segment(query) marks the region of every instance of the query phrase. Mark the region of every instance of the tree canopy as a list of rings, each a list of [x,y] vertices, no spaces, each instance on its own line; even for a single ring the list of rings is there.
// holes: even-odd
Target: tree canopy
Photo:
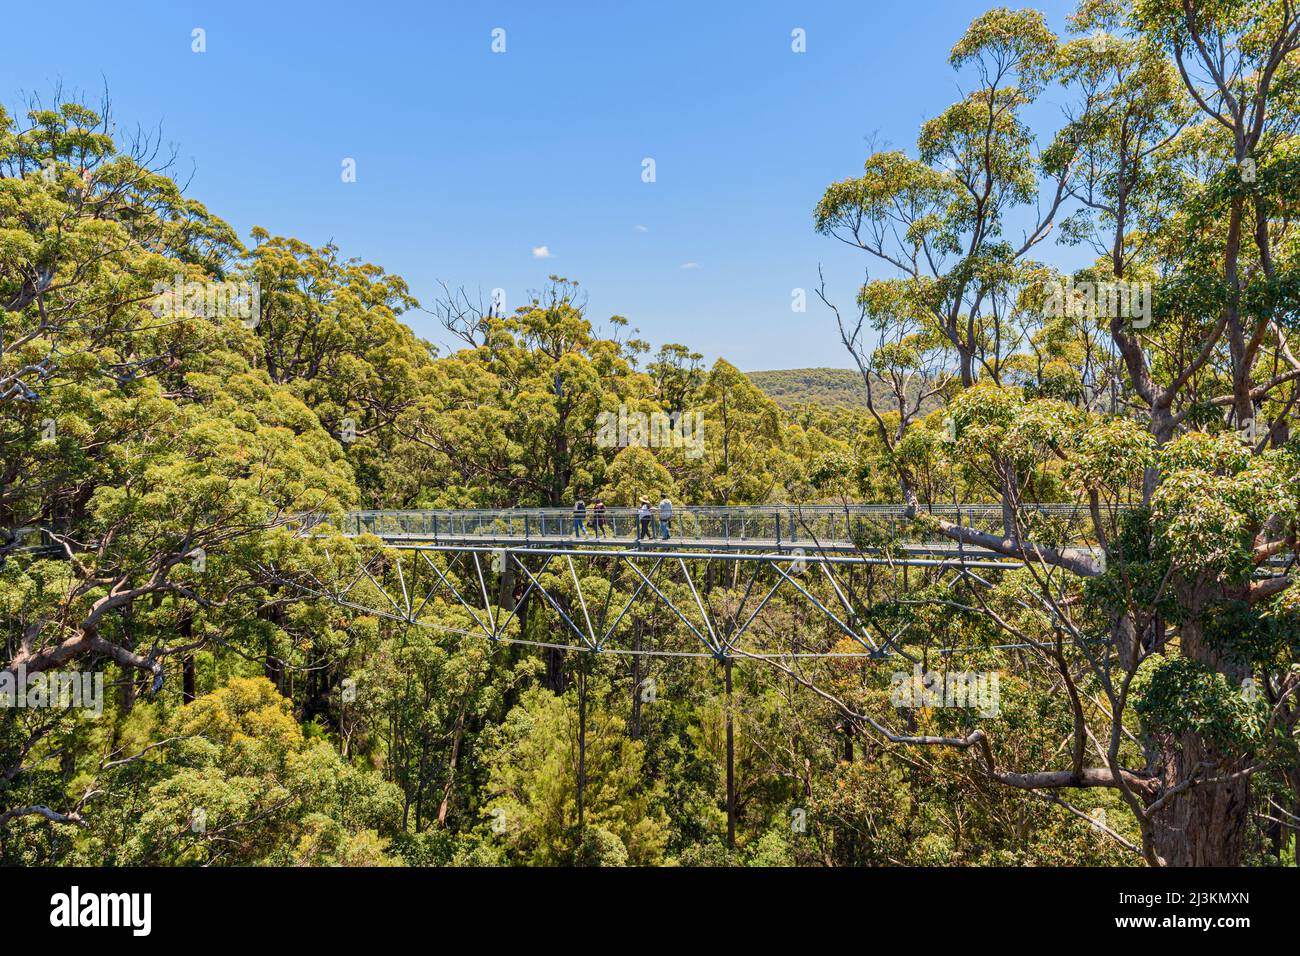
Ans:
[[[1036,11],[989,10],[958,35],[949,60],[964,92],[922,124],[912,147],[880,150],[808,203],[816,232],[860,250],[870,270],[852,304],[832,300],[797,333],[839,335],[854,368],[751,376],[678,342],[651,346],[618,315],[596,320],[577,281],[557,275],[510,313],[444,287],[428,308],[460,345],[444,355],[406,324],[421,304],[402,278],[343,251],[254,228],[246,240],[179,186],[155,141],[116,139],[108,109],[58,99],[0,113],[0,682],[63,674],[98,675],[106,691],[100,709],[0,706],[0,863],[63,865],[765,865],[1294,864],[1300,801],[1300,456],[1295,235],[1300,18],[1287,1],[1082,0],[1059,37]],[[1014,562],[990,572],[874,565],[816,577],[767,601],[750,634],[760,651],[717,662],[680,656],[697,644],[691,619],[642,602],[635,574],[542,570],[553,604],[522,594],[507,643],[482,640],[467,609],[437,597],[406,620],[382,614],[381,585],[406,591],[404,568],[376,537],[338,533],[349,509],[570,507],[578,498],[632,506],[643,496],[694,505],[903,503],[906,535],[936,535]],[[899,705],[898,687],[912,672],[996,676],[997,706]],[[586,595],[630,610],[613,624],[632,656],[567,652],[554,643]],[[720,564],[664,592],[711,614],[737,616],[748,594],[744,577]],[[601,414],[702,422],[699,443],[606,441]],[[888,637],[895,658],[855,657],[805,599],[855,604],[853,625]],[[488,599],[489,581],[439,555],[425,569]],[[1050,262],[1055,242],[1086,250],[1087,265],[1067,273]],[[355,602],[329,601],[312,585],[345,577]],[[993,524],[945,518],[946,505],[991,509]],[[1074,503],[1083,519],[1068,526],[1036,503]]]

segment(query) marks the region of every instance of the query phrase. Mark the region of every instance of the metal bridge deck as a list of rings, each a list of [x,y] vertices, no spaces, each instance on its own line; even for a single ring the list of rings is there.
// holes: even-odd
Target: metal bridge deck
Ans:
[[[996,557],[991,551],[947,541],[895,543],[887,548],[859,545],[852,542],[804,539],[778,541],[774,538],[654,538],[638,539],[632,536],[596,536],[533,535],[526,537],[503,535],[438,535],[386,533],[380,536],[388,547],[410,550],[505,550],[563,554],[625,554],[639,556],[697,557],[697,552],[708,552],[708,556],[730,555],[779,558],[802,557],[814,559],[816,555],[875,556],[883,560],[905,561],[912,558],[957,559],[963,556]]]
[[[650,535],[638,538],[639,516],[632,508],[607,508],[602,518],[607,534],[594,535],[595,513],[585,514],[586,534],[575,534],[571,508],[373,511],[304,516],[298,523],[300,532],[313,535],[330,527],[352,538],[376,537],[382,549],[361,548],[356,574],[339,567],[327,580],[267,568],[283,583],[338,604],[410,626],[424,626],[545,648],[636,655],[730,658],[756,654],[798,657],[908,657],[911,623],[886,626],[871,610],[882,599],[871,583],[888,574],[891,588],[939,587],[950,591],[987,589],[1000,580],[997,573],[1024,567],[1028,561],[943,537],[896,505],[775,505],[674,508],[669,539],[660,538],[657,509],[650,517]],[[1079,552],[1097,554],[1088,510],[1073,504],[1035,504],[1017,508],[1018,525],[1029,539],[1064,544]],[[669,613],[685,630],[664,647],[627,646],[633,607],[649,603]],[[1002,537],[1003,516],[1000,504],[968,506],[925,506],[925,513]],[[522,607],[541,607],[555,619],[548,636],[525,635],[519,611]],[[472,629],[428,619],[435,600],[460,609]],[[775,627],[756,636],[754,626],[774,599],[784,602]],[[790,608],[798,608],[797,646],[785,647]],[[728,564],[727,587],[715,592],[716,561]],[[959,648],[933,647],[926,637],[929,653],[963,653]],[[838,644],[846,638],[859,647],[848,651]],[[1016,599],[1031,611],[1032,600]]]
[[[603,534],[596,534],[596,514],[588,508],[584,518],[584,534],[575,534],[573,510],[564,508],[366,511],[348,513],[339,520],[339,530],[347,536],[376,535],[390,547],[420,550],[526,550],[569,554],[617,551],[632,553],[656,552],[688,558],[701,552],[719,556],[755,554],[771,555],[874,556],[903,561],[995,556],[990,552],[925,532],[901,505],[769,505],[674,508],[668,539],[661,538],[658,509],[652,509],[647,536],[638,535],[639,517],[634,508],[607,508],[601,519]],[[1075,504],[1057,503],[1030,506],[1034,519],[1053,523],[1057,540],[1087,541],[1087,513]],[[956,506],[927,506],[924,512],[960,524],[1000,533],[1002,516],[1000,504]]]

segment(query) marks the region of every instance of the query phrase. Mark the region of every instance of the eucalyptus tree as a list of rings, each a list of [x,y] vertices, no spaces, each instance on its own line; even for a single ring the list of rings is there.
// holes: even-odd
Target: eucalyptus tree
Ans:
[[[969,723],[942,735],[895,730],[888,715],[845,704],[863,728],[894,743],[966,749],[987,778],[1081,811],[1063,794],[1101,788],[1115,791],[1129,811],[1131,840],[1112,826],[1106,832],[1153,864],[1240,863],[1252,828],[1251,778],[1295,780],[1300,590],[1292,572],[1300,507],[1300,450],[1290,438],[1299,372],[1288,339],[1295,317],[1289,215],[1294,202],[1292,89],[1300,22],[1291,4],[1139,2],[1133,6],[1086,0],[1069,23],[1076,37],[1058,42],[1035,14],[995,10],[977,19],[953,51],[952,64],[975,66],[980,91],[923,127],[916,160],[895,152],[870,157],[864,177],[830,186],[815,213],[817,229],[860,246],[896,274],[866,283],[859,300],[863,322],[885,332],[879,360],[853,334],[845,338],[863,369],[887,369],[908,321],[930,328],[951,346],[953,378],[944,423],[900,414],[889,431],[876,419],[910,513],[935,533],[1020,560],[1023,570],[984,587],[963,581],[957,605],[1040,655],[1047,668],[1038,676],[1071,726],[1060,759],[1028,770],[1003,764],[1009,746]],[[1077,309],[1070,291],[1051,306],[1045,288],[1062,280],[1026,256],[1066,212],[1062,238],[1093,243],[1099,257],[1078,281],[1152,283],[1156,296],[1150,317],[1112,309],[1095,298]],[[1003,527],[994,531],[927,516],[916,492],[921,467],[952,470],[966,494],[1000,503]],[[1031,135],[1016,111],[1048,82],[1060,82],[1079,99],[1043,153],[1030,160]],[[1053,491],[1074,497],[1085,511],[1090,546],[1079,546],[1079,529],[1054,528],[1027,506]],[[1088,360],[1078,375],[1085,400],[1045,386],[1039,352],[1049,342],[1059,355]],[[1032,217],[1023,243],[1000,242],[1006,209],[1036,201],[1049,215]],[[1099,334],[1109,334],[1116,360],[1099,355]],[[972,101],[986,104],[985,121],[976,125]]]
[[[585,302],[576,283],[553,276],[549,285],[508,317],[488,316],[483,321],[482,344],[451,353],[426,370],[420,400],[398,423],[398,431],[417,447],[431,473],[443,475],[443,499],[486,506],[525,504],[559,505],[600,485],[607,461],[618,449],[604,450],[598,443],[597,417],[603,410],[617,414],[619,405],[650,398],[650,378],[633,370],[622,344],[596,334],[585,314]]]
[[[239,271],[257,290],[257,313],[247,321],[258,341],[252,363],[314,410],[323,426],[345,448],[368,506],[379,507],[388,502],[385,463],[403,442],[397,422],[417,404],[425,386],[420,374],[433,361],[434,348],[418,339],[398,317],[418,305],[403,279],[373,264],[342,257],[334,244],[316,248],[293,238],[273,236],[260,227],[253,230],[254,244]]]
[[[941,341],[955,356],[957,380],[967,388],[981,377],[1001,382],[1007,357],[1016,351],[1024,338],[1010,312],[1019,292],[1037,271],[1027,256],[1048,236],[1069,190],[1076,160],[1061,139],[1040,151],[1025,117],[1056,71],[1058,43],[1038,12],[997,9],[976,19],[952,51],[951,64],[977,79],[975,87],[962,99],[922,125],[915,159],[900,151],[878,152],[866,159],[863,176],[831,185],[813,214],[817,231],[863,249],[895,276],[867,281],[859,296],[862,307],[880,326],[895,317],[919,324],[918,335]],[[861,354],[860,322],[845,340],[871,389],[875,377]],[[1028,228],[1013,240],[1008,218],[1022,213],[1035,204]],[[891,450],[899,438],[878,421],[881,438]],[[1010,533],[1013,515],[1006,510],[1003,529]],[[904,497],[912,494],[902,473]]]
[[[1036,11],[995,10],[977,19],[952,51],[951,64],[968,70],[979,81],[965,97],[922,126],[915,160],[901,151],[877,152],[866,160],[863,176],[833,184],[815,209],[816,230],[867,251],[882,267],[895,269],[902,280],[878,280],[894,286],[892,298],[942,336],[955,352],[962,384],[971,385],[982,372],[997,379],[1000,364],[1017,343],[1006,322],[1005,305],[1027,254],[1046,238],[1068,190],[1074,166],[1070,156],[1038,154],[1025,113],[1041,95],[1055,69],[1056,39]],[[1010,239],[1008,216],[1039,199],[1044,198],[1023,235]],[[878,294],[869,282],[862,295]]]
[[[175,663],[217,636],[230,640],[256,616],[268,592],[258,568],[272,551],[295,552],[280,530],[299,510],[336,510],[357,500],[353,477],[340,449],[300,399],[253,367],[253,337],[227,292],[244,251],[229,226],[185,195],[164,169],[151,168],[147,142],[120,152],[105,117],[73,102],[31,108],[21,126],[0,113],[0,317],[6,345],[0,361],[0,539],[0,673],[6,680],[63,668],[100,669],[110,661],[127,685],[159,690]],[[43,779],[31,766],[59,752],[40,739],[48,730],[6,707],[0,768],[8,814],[46,805],[24,788]]]

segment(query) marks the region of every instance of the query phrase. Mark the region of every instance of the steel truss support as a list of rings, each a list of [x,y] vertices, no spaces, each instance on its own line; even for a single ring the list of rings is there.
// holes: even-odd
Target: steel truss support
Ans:
[[[874,638],[869,627],[871,600],[851,584],[849,573],[856,567],[921,567],[925,575],[951,589],[960,584],[990,586],[981,572],[1019,567],[1017,562],[955,558],[939,560],[907,557],[903,560],[829,553],[680,552],[630,549],[518,548],[435,545],[404,545],[375,552],[360,563],[359,569],[332,582],[266,569],[283,583],[351,609],[401,623],[481,635],[489,640],[592,653],[713,658],[727,666],[732,657],[773,651],[746,646],[745,639],[778,595],[789,598],[821,619],[829,630],[857,643],[861,651],[835,651],[833,642],[808,650],[778,651],[784,656],[886,658],[900,653],[899,641],[907,627]],[[637,606],[649,603],[667,609],[701,645],[699,650],[620,646],[620,628]],[[560,636],[541,640],[522,631],[520,611],[534,595],[557,616]],[[735,586],[726,589],[732,608],[719,611],[708,573],[709,561],[734,569]],[[464,612],[474,629],[464,631],[427,619],[434,599]],[[616,591],[628,595],[611,619]],[[602,580],[604,595],[593,595],[593,577]],[[511,590],[514,581],[527,582],[521,590]]]
[[[637,682],[641,656],[714,658],[723,668],[726,760],[727,846],[734,851],[736,826],[734,663],[738,656],[857,657],[880,660],[903,653],[898,643],[907,625],[877,642],[863,623],[870,620],[870,587],[865,597],[850,579],[854,568],[915,567],[950,590],[962,583],[991,588],[983,572],[1016,568],[1018,563],[965,558],[937,560],[906,555],[904,560],[833,553],[688,552],[562,548],[494,548],[463,546],[407,546],[380,550],[362,561],[357,572],[330,582],[267,570],[279,581],[342,606],[411,626],[424,626],[495,641],[590,653],[611,653],[632,655]],[[830,632],[845,635],[863,649],[852,652],[835,651],[835,643],[804,651],[745,647],[742,641],[779,593],[821,616]],[[611,646],[628,614],[648,601],[669,610],[704,647],[698,651],[657,648]],[[576,787],[579,827],[585,820],[586,768],[587,662],[577,667],[579,746]],[[523,629],[520,613],[533,594],[556,614],[566,642],[530,638]],[[732,569],[734,606],[720,611],[711,599],[709,560]],[[435,598],[464,612],[478,630],[462,630],[425,618]],[[629,594],[621,609],[609,620],[616,589]],[[604,597],[593,601],[591,578],[603,578]],[[835,598],[828,603],[813,593],[814,580]],[[705,580],[703,589],[690,563],[702,561]],[[516,579],[528,582],[517,594],[511,589]],[[496,601],[490,582],[497,576]],[[741,590],[741,569],[748,572]]]

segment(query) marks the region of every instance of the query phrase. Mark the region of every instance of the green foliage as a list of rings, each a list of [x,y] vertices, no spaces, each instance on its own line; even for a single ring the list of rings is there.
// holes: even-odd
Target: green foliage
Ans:
[[[1137,700],[1135,709],[1142,721],[1143,730],[1148,734],[1178,736],[1194,732],[1224,749],[1246,746],[1258,737],[1257,715],[1242,688],[1232,684],[1226,676],[1187,658],[1154,659],[1139,672],[1133,686]]]
[[[838,409],[862,410],[866,408],[865,387],[860,373],[847,369],[821,368],[746,372],[747,377],[780,406],[791,412],[803,404]],[[923,401],[923,411],[931,411],[938,403],[932,398]]]
[[[922,125],[913,147],[868,155],[859,174],[826,187],[812,224],[882,263],[837,320],[855,368],[744,372],[682,344],[625,339],[626,318],[594,323],[577,282],[557,276],[509,315],[492,310],[447,325],[466,345],[443,356],[402,322],[418,304],[403,278],[339,250],[254,228],[248,244],[168,176],[115,141],[104,116],[67,101],[0,118],[0,614],[9,668],[88,669],[108,679],[104,715],[0,710],[0,863],[13,864],[214,865],[1110,865],[1218,830],[1175,800],[1146,817],[1111,787],[1079,787],[1078,765],[1109,774],[1108,740],[1152,807],[1198,772],[1251,775],[1229,802],[1251,844],[1227,862],[1294,863],[1294,827],[1273,812],[1295,804],[1300,583],[1293,581],[1300,502],[1293,343],[1300,280],[1294,235],[1300,76],[1277,33],[1295,16],[1282,2],[1249,3],[1082,0],[1059,38],[1036,11],[989,10],[970,23],[949,56],[964,93]],[[519,644],[479,640],[479,620],[439,597],[420,604],[408,623],[364,612],[432,574],[489,597],[508,583],[440,556],[413,572],[372,538],[334,536],[331,523],[351,507],[549,507],[599,495],[612,507],[667,495],[676,506],[898,500],[919,508],[910,523],[858,522],[847,536],[879,562],[802,576],[799,587],[895,657],[877,660],[783,585],[744,637],[771,656],[736,660],[729,699],[712,660],[567,654],[552,647],[579,611],[625,607],[641,583],[626,567],[542,573],[559,606],[525,599],[504,628]],[[898,660],[943,674],[965,669],[999,678],[997,707],[900,707],[889,694]],[[704,566],[695,587],[659,581],[695,629],[738,618],[750,591],[737,567]],[[698,652],[691,626],[649,601],[620,617],[612,639],[643,651]],[[1021,560],[1014,569],[892,565],[905,546],[937,537]],[[1063,282],[1152,284],[1150,324],[1058,294]],[[701,418],[700,445],[609,438],[609,415]],[[240,317],[158,289],[256,282],[257,312]],[[1051,232],[1097,257],[1067,277],[1036,258]],[[736,847],[727,847],[727,719],[733,730]],[[1075,99],[1058,128],[1043,128],[1043,105],[1061,94]],[[347,607],[312,595],[323,584],[351,590]],[[1042,513],[1032,502],[1075,502],[1079,514]],[[957,503],[964,519],[951,525],[926,509]],[[1195,59],[1206,48],[1232,61],[1223,73]],[[302,512],[322,518],[315,537],[296,533]]]
[[[306,739],[288,701],[267,680],[234,678],[221,689],[179,709],[153,735],[158,749],[150,751],[148,773],[133,781],[121,780],[121,786],[133,789],[156,777],[139,791],[140,810],[123,839],[116,828],[125,822],[110,816],[93,827],[85,851],[92,860],[99,854],[117,865],[387,865],[396,861],[388,853],[388,839],[399,802],[397,789],[345,764],[327,741]]]
[[[505,840],[516,859],[544,866],[580,862],[586,865],[649,865],[660,861],[665,838],[665,820],[656,787],[647,787],[641,778],[644,746],[626,738],[624,721],[605,710],[590,714],[584,763],[586,779],[584,810],[586,827],[577,826],[578,718],[574,693],[561,698],[539,688],[527,691],[502,724],[490,758],[489,792],[496,794],[485,809],[492,819],[503,821]]]

